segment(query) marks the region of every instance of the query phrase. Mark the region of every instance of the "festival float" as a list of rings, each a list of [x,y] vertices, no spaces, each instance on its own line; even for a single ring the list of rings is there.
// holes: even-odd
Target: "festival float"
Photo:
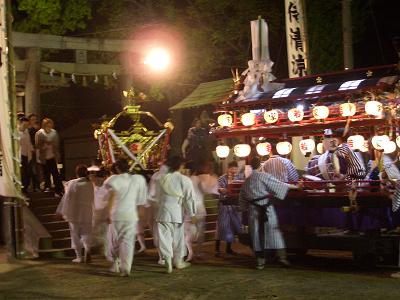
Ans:
[[[345,128],[350,134],[347,143],[367,165],[371,152],[380,157],[396,152],[400,146],[400,93],[399,70],[397,65],[387,65],[323,74],[310,75],[276,81],[271,72],[272,63],[267,52],[255,50],[253,37],[253,60],[249,61],[249,68],[241,74],[233,72],[234,86],[230,95],[214,108],[218,122],[212,129],[212,134],[218,141],[215,154],[222,160],[226,158],[246,160],[255,155],[266,158],[271,151],[285,157],[294,159],[296,155],[303,155],[305,164],[295,164],[300,173],[317,153],[322,159],[314,160],[313,173],[304,175],[304,191],[291,191],[284,201],[274,201],[280,225],[285,232],[285,237],[288,247],[302,253],[310,249],[350,250],[355,258],[364,263],[384,263],[399,266],[399,234],[393,233],[393,229],[400,226],[400,214],[392,212],[390,194],[394,192],[394,183],[389,180],[361,180],[353,181],[337,180],[324,171],[324,154],[338,146],[338,140],[330,135],[336,128]],[[236,199],[242,182],[234,182],[229,185],[230,196]],[[262,36],[258,31],[254,36]],[[261,46],[257,49],[268,49]]]
[[[103,165],[110,167],[118,158],[125,158],[129,161],[131,170],[136,169],[146,172],[153,172],[158,169],[161,162],[166,158],[169,145],[170,136],[173,126],[171,122],[167,122],[163,124],[150,112],[140,110],[141,106],[134,103],[138,101],[138,97],[141,99],[146,97],[141,93],[136,97],[134,89],[128,91],[124,91],[124,95],[129,101],[129,105],[125,106],[123,110],[115,116],[110,121],[104,121],[99,128],[95,130],[94,135],[98,142],[99,148],[99,156],[103,162]]]

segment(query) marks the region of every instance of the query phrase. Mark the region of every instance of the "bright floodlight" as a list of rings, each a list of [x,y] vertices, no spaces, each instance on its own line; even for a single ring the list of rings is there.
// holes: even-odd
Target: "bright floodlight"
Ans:
[[[166,69],[169,66],[170,62],[170,56],[168,52],[164,49],[160,48],[155,48],[151,50],[150,51],[144,60],[144,64],[148,65],[149,67],[155,71],[162,71]]]

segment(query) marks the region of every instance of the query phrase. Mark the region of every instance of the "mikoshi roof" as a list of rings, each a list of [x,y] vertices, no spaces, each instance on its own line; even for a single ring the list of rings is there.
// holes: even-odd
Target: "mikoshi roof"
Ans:
[[[199,84],[193,92],[181,101],[170,108],[170,110],[174,110],[190,108],[219,103],[226,99],[233,88],[233,81],[230,77],[229,79],[218,80]]]

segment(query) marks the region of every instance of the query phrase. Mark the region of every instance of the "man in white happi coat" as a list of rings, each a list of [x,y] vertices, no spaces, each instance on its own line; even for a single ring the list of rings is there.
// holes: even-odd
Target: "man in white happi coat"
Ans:
[[[117,273],[121,276],[129,276],[133,260],[135,239],[137,223],[139,219],[139,215],[137,206],[144,206],[147,202],[147,186],[145,178],[141,175],[132,175],[128,173],[129,169],[129,163],[124,159],[119,159],[114,164],[117,174],[113,175],[106,180],[104,184],[110,189],[111,196],[110,222],[108,235],[109,251],[109,255],[108,259],[114,263],[110,271]]]
[[[77,179],[70,180],[67,184],[65,193],[57,209],[57,213],[63,216],[64,219],[69,222],[71,241],[71,246],[75,251],[76,257],[73,261],[74,263],[90,262],[91,237],[92,233],[92,218],[93,212],[94,192],[93,185],[88,178],[87,166],[83,165],[78,165],[76,168],[76,173]],[[82,258],[82,251],[83,247],[85,251],[85,256]]]
[[[159,245],[157,231],[157,224],[156,220],[158,215],[158,201],[156,193],[156,185],[160,178],[164,175],[168,173],[168,167],[164,162],[158,171],[153,174],[150,180],[149,185],[149,196],[148,194],[149,206],[150,206],[147,211],[148,212],[147,217],[148,224],[152,232],[153,238],[153,244],[157,249],[159,257],[158,264],[165,265],[165,261],[162,257],[161,253],[159,249]]]
[[[182,158],[176,156],[170,158],[167,163],[170,171],[166,174],[161,176],[156,185],[156,199],[158,200],[157,231],[159,242],[159,249],[166,264],[167,269],[167,273],[172,273],[172,262],[177,269],[182,269],[190,266],[190,263],[184,262],[183,259],[186,254],[186,250],[184,236],[184,219],[185,213],[191,218],[194,223],[196,222],[195,213],[196,215],[196,209],[193,185],[190,179],[180,173],[184,166]]]
[[[109,222],[110,200],[110,192],[104,183],[107,178],[108,172],[103,168],[97,168],[94,172],[94,166],[88,168],[90,174],[89,177],[93,183],[94,187],[94,195],[93,218],[93,246],[99,247],[102,251],[103,254],[106,258],[108,255],[108,242],[107,237]]]

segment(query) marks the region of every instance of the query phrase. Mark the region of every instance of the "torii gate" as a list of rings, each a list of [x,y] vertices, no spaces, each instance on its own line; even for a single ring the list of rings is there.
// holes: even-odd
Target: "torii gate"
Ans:
[[[40,113],[40,85],[58,87],[66,85],[49,75],[41,74],[41,70],[44,65],[47,70],[53,69],[66,74],[78,73],[90,76],[109,74],[116,72],[122,72],[122,67],[118,64],[96,64],[88,63],[87,58],[87,51],[112,52],[139,52],[143,43],[148,42],[144,40],[130,40],[102,39],[75,37],[60,36],[44,34],[33,34],[29,33],[13,32],[13,42],[14,48],[25,48],[26,60],[15,60],[16,73],[25,72],[25,78],[17,78],[17,84],[25,86],[25,110],[29,113]],[[75,50],[75,62],[66,63],[64,62],[41,62],[41,49]],[[129,89],[131,85],[131,76],[125,72],[123,88]]]

